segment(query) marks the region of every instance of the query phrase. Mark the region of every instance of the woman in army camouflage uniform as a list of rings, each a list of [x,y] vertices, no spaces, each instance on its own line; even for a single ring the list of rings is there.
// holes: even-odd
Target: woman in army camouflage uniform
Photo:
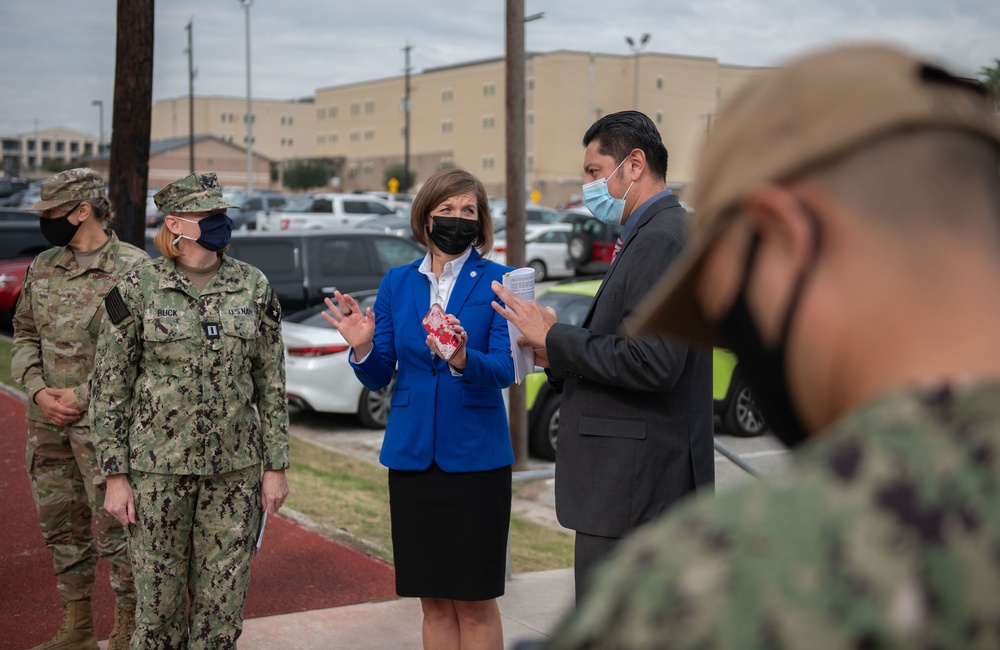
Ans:
[[[133,648],[222,648],[234,646],[242,628],[242,612],[262,509],[274,514],[288,495],[284,472],[288,464],[287,412],[279,304],[260,270],[224,255],[232,227],[215,174],[191,174],[161,190],[153,199],[165,220],[154,241],[164,257],[125,276],[106,298],[107,325],[102,332],[93,386],[93,408],[98,452],[109,489],[105,507],[128,528],[138,599]]]
[[[92,617],[91,600],[98,555],[111,561],[111,583],[116,593],[115,625],[107,646],[112,650],[127,648],[134,623],[135,594],[123,527],[102,509],[106,487],[95,456],[88,407],[90,396],[89,384],[102,317],[104,298],[124,272],[149,260],[147,253],[118,239],[114,232],[105,230],[112,217],[102,178],[92,169],[80,168],[62,172],[42,183],[40,200],[29,208],[42,211],[40,226],[44,237],[56,247],[37,255],[28,270],[13,322],[12,374],[29,395],[27,466],[45,545],[53,552],[53,562],[64,611],[63,627],[40,648],[98,648]]]

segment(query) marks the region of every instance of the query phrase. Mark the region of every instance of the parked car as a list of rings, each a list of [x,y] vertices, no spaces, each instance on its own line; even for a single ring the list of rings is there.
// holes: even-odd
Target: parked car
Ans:
[[[572,230],[571,224],[528,224],[525,228],[525,254],[526,266],[534,269],[536,282],[554,278],[562,278],[574,275],[574,268],[568,265],[567,243]],[[495,235],[494,247],[490,259],[506,265],[506,228],[501,228]]]
[[[406,239],[383,233],[350,228],[336,230],[268,232],[255,231],[234,233],[227,254],[256,266],[264,273],[279,299],[284,314],[289,314],[323,302],[336,289],[346,293],[377,289],[388,268],[412,262],[424,256],[425,252],[420,246]]]
[[[252,230],[257,228],[257,214],[261,211],[280,211],[288,205],[290,197],[276,192],[265,192],[261,193],[255,193],[247,197],[240,195],[234,198],[231,202],[239,204],[241,208],[230,208],[226,212],[234,222],[234,230]]]
[[[743,437],[758,436],[766,430],[766,424],[752,397],[736,357],[727,350],[715,349],[713,353],[713,393],[715,413],[720,416],[721,429],[732,435]],[[542,459],[554,460],[556,455],[561,395],[551,388],[544,372],[534,372],[527,375],[525,382],[528,417],[529,446],[533,454]],[[575,279],[558,283],[536,297],[541,306],[551,306],[557,313],[561,322],[576,326],[581,325],[600,285],[600,279]]]
[[[22,285],[29,265],[37,254],[52,246],[42,235],[36,213],[24,212],[31,220],[0,220],[0,325],[6,327],[10,325],[16,306],[21,294]]]
[[[322,193],[316,194],[293,201],[281,211],[267,210],[257,213],[257,229],[268,231],[320,229],[342,227],[353,227],[368,217],[396,213],[386,201],[374,196],[357,194]]]
[[[358,224],[357,228],[377,231],[405,238],[414,241],[408,209],[405,216],[399,214],[381,215],[367,218]]]
[[[323,304],[286,317],[282,323],[282,333],[285,350],[286,376],[286,388],[290,405],[303,409],[324,412],[356,414],[362,426],[376,429],[385,428],[390,408],[390,401],[395,380],[381,390],[372,392],[357,380],[348,360],[350,347],[338,331],[322,317]],[[373,306],[376,291],[352,293],[362,309]]]
[[[527,205],[525,209],[525,220],[526,224],[549,224],[558,223],[560,215],[556,210],[547,207],[536,205],[532,203]],[[491,215],[495,231],[505,226],[506,222],[506,202],[498,203],[495,208],[491,206]]]
[[[572,224],[573,231],[567,245],[569,262],[577,275],[586,275],[603,274],[610,268],[615,242],[622,232],[623,226],[615,224],[606,224],[597,219],[585,207],[571,209],[563,213],[560,218],[562,222]]]
[[[37,224],[41,213],[37,211],[30,211],[18,208],[6,207],[0,207],[0,221],[17,221],[32,222]]]

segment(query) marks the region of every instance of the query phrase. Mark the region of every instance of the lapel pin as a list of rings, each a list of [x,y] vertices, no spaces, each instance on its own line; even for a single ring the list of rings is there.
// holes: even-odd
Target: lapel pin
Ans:
[[[472,277],[476,277],[477,273],[476,271],[471,271],[470,276]]]

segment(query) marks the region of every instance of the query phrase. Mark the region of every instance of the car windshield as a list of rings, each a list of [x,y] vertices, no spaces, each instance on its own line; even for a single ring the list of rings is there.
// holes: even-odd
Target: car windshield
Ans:
[[[291,200],[282,210],[286,212],[311,212],[313,201],[310,197],[299,197]]]
[[[554,291],[548,291],[538,297],[537,302],[543,307],[552,307],[556,312],[559,318],[559,322],[578,327],[581,326],[592,301],[592,296]]]

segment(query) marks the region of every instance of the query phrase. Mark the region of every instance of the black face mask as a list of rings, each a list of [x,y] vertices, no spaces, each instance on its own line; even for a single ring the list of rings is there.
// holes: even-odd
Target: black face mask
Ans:
[[[747,305],[747,290],[759,242],[759,236],[755,234],[748,249],[740,288],[732,304],[720,323],[727,344],[737,356],[754,398],[775,436],[791,449],[808,439],[809,434],[802,422],[791,400],[786,370],[788,337],[792,321],[800,300],[804,286],[814,267],[819,245],[819,225],[815,217],[810,217],[813,235],[812,255],[809,262],[796,281],[783,320],[777,345],[769,345],[765,343]]]
[[[69,217],[77,208],[80,204],[76,204],[71,210],[61,217],[53,218],[40,217],[40,229],[45,239],[55,246],[67,246],[73,239],[81,224],[73,224],[69,221]]]
[[[479,229],[479,221],[457,217],[432,216],[434,229],[428,231],[429,238],[441,252],[450,255],[456,255],[462,253],[469,248],[478,235]]]

